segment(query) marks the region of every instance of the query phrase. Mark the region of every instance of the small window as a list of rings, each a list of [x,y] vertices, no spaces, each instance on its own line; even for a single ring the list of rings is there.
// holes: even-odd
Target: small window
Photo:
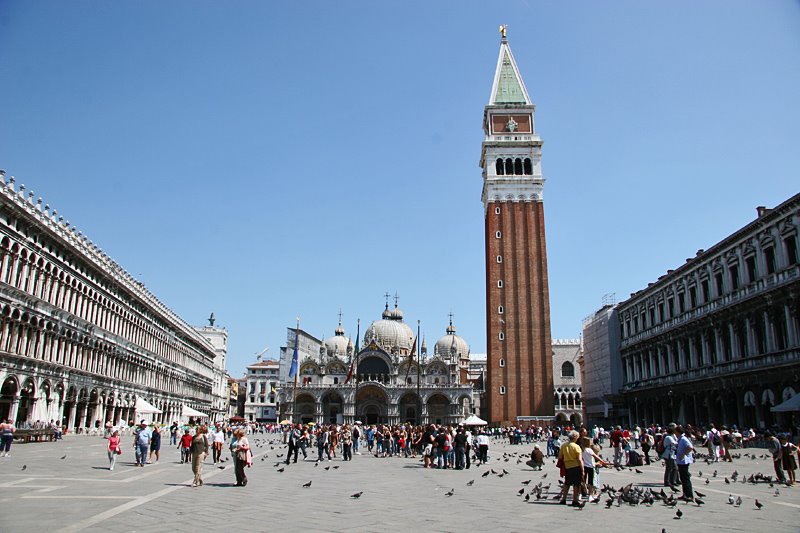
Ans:
[[[499,256],[496,256],[496,262],[498,263],[502,263],[503,261],[503,259],[501,255],[497,255]]]
[[[571,362],[567,361],[562,364],[562,377],[573,377],[575,376],[575,372],[573,364]]]
[[[499,365],[501,368],[505,367],[505,361],[502,357],[500,360],[499,358]]]
[[[498,288],[502,288],[503,286],[503,282],[502,280],[498,280],[497,284]]]
[[[506,387],[504,386],[500,386],[499,390],[501,395],[505,395],[506,391]]]
[[[795,236],[790,236],[784,239],[784,245],[786,249],[788,262],[789,265],[793,265],[797,264],[800,260],[798,256],[798,250]]]
[[[498,305],[498,314],[503,314],[504,312],[504,306],[500,305],[499,307]]]
[[[335,384],[339,384],[339,379],[338,377],[334,377],[333,379],[333,383]]]
[[[500,207],[498,206],[499,207],[495,207],[495,214],[499,215],[501,211]]]
[[[502,236],[501,231],[496,231],[495,237],[498,239],[500,239]]]
[[[731,285],[732,290],[738,290],[740,282],[739,275],[739,268],[738,264],[729,265],[729,270]]]
[[[745,259],[745,262],[748,275],[748,279],[751,283],[755,281],[757,276],[756,262],[755,257],[751,255]]]
[[[504,332],[499,332],[499,336],[498,337],[500,341],[504,341],[505,337],[505,336]]]

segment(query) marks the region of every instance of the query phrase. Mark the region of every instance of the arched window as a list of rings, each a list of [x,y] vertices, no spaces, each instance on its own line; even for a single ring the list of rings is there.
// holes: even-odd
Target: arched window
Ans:
[[[496,161],[496,174],[499,175],[504,175],[504,163],[502,159],[498,158]]]
[[[525,158],[523,163],[524,169],[524,174],[527,175],[532,175],[532,166],[531,159],[529,158]]]
[[[510,157],[505,160],[505,174],[508,175],[513,175],[514,173],[514,168],[513,161]]]
[[[574,377],[575,375],[574,365],[570,362],[567,361],[562,364],[562,370],[561,368],[562,376],[563,377]]]
[[[520,158],[516,158],[514,162],[514,174],[517,175],[522,175],[523,173],[523,168],[522,161]]]

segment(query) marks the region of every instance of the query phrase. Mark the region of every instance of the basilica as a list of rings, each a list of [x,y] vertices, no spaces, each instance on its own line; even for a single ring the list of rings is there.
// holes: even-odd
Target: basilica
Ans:
[[[288,368],[295,344],[300,347],[298,380],[283,379],[277,395],[281,418],[304,423],[406,423],[424,424],[431,423],[456,424],[475,412],[473,385],[467,380],[470,350],[466,341],[457,335],[451,319],[444,335],[435,344],[433,354],[429,355],[424,339],[417,345],[418,334],[405,322],[403,312],[397,307],[390,309],[387,303],[380,319],[372,322],[354,348],[352,340],[346,336],[340,322],[333,337],[320,341],[298,328],[289,329],[287,347],[282,350],[281,368]]]

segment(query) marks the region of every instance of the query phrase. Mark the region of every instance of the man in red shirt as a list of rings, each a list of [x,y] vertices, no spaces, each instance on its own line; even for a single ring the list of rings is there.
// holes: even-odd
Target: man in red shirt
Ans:
[[[619,468],[621,465],[622,454],[624,435],[621,430],[621,426],[617,425],[610,435],[610,441],[612,446],[614,450],[614,458],[613,460],[615,468]]]
[[[181,438],[178,446],[181,451],[181,463],[191,463],[191,451],[192,435],[190,435],[189,429],[185,429],[184,435]]]

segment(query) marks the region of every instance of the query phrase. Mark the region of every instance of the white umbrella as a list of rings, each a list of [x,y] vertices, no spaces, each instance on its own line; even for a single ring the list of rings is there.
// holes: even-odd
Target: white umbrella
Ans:
[[[138,414],[160,414],[163,412],[142,398],[137,397],[136,402],[135,409]]]

